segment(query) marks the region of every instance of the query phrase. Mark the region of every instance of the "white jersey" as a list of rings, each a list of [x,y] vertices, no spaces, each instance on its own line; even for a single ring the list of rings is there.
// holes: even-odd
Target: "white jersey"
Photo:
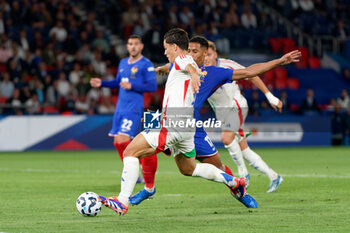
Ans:
[[[169,147],[174,155],[175,156],[181,153],[188,157],[195,157],[194,140],[195,127],[191,128],[182,128],[170,124],[172,120],[181,121],[185,122],[193,119],[193,115],[194,109],[193,104],[196,99],[191,87],[191,78],[189,74],[185,69],[188,64],[193,65],[199,72],[199,68],[191,56],[187,55],[181,55],[176,58],[167,80],[164,93],[162,117],[162,125],[161,130],[150,131],[144,130],[142,134],[148,143],[156,152],[163,151]]]
[[[239,85],[235,82],[225,84],[219,88],[208,98],[208,102],[214,110],[216,115],[216,118],[222,122],[222,130],[235,132],[239,137],[240,141],[243,137],[244,133],[243,130],[244,126],[244,122],[248,113],[248,105],[246,100],[242,94],[241,95]],[[241,69],[245,67],[231,60],[225,59],[218,59],[218,64],[216,65],[223,68],[234,69]]]
[[[233,83],[229,83],[225,84],[216,90],[208,99],[208,101],[213,108],[220,107],[233,107],[235,103],[231,100],[234,98],[240,98],[241,94],[240,89],[236,81],[231,82]],[[234,61],[226,59],[220,58],[217,65],[219,67],[231,69],[241,69],[245,68],[245,67]]]
[[[187,65],[190,64],[197,68],[199,74],[199,69],[197,65],[191,56],[187,55],[181,55],[176,58],[172,68],[169,73],[167,81],[165,86],[165,90],[163,102],[163,109],[175,107],[188,107],[193,108],[194,94],[190,86],[191,78],[188,72],[185,70]]]

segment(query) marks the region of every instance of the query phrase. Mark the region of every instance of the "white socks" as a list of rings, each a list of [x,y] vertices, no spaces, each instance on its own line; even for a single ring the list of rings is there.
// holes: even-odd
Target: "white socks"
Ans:
[[[233,160],[236,164],[238,169],[238,174],[241,178],[242,177],[248,174],[248,172],[245,164],[243,158],[242,152],[238,143],[237,138],[236,136],[235,138],[230,145],[225,145],[225,147],[229,152]]]
[[[253,151],[248,147],[246,149],[242,151],[243,156],[245,160],[249,163],[249,165],[268,176],[269,180],[273,180],[277,178],[278,174],[270,168],[268,166],[262,159],[258,154]]]
[[[196,167],[192,175],[194,177],[200,177],[218,182],[223,183],[231,187],[235,187],[237,183],[236,182],[233,177],[227,174],[213,165],[212,164],[204,163],[196,163]]]
[[[118,200],[122,202],[124,205],[128,206],[129,204],[129,198],[131,195],[133,191],[135,185],[139,176],[139,159],[134,157],[125,157],[123,161],[123,169],[121,181],[121,191],[118,197]]]

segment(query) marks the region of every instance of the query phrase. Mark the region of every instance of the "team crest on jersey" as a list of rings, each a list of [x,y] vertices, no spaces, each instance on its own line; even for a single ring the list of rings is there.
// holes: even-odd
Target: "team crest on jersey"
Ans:
[[[204,82],[205,76],[207,75],[207,71],[203,70],[205,71],[200,70],[200,81],[203,82]]]
[[[136,76],[135,76],[138,71],[138,70],[137,66],[133,66],[131,69],[131,73],[130,78],[134,79]]]
[[[131,68],[131,72],[132,74],[136,74],[138,70],[139,69],[135,66]]]

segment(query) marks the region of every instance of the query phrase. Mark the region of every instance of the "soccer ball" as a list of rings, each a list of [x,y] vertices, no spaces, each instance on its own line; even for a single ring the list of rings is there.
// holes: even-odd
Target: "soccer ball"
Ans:
[[[101,211],[102,205],[102,204],[96,193],[92,192],[84,192],[86,193],[82,193],[78,198],[76,202],[76,205],[78,212],[84,216],[95,216]]]

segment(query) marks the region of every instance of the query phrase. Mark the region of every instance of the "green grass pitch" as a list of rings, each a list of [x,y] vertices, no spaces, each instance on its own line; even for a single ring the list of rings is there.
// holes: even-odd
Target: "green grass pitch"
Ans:
[[[199,178],[185,177],[178,172],[173,158],[158,154],[158,171],[156,177],[157,194],[153,200],[148,200],[137,206],[131,206],[126,216],[120,216],[105,207],[97,217],[83,217],[77,211],[75,205],[76,198],[85,191],[92,191],[105,196],[116,195],[119,191],[122,166],[116,151],[48,152],[0,153],[0,232],[153,232],[284,232],[350,232],[350,148],[274,148],[272,149],[255,149],[269,165],[284,177],[284,181],[276,193],[266,194],[269,184],[268,178],[250,167],[251,181],[248,191],[259,203],[259,209],[248,209],[232,198],[224,185]],[[226,150],[220,150],[221,159],[236,172],[236,168]],[[138,183],[135,188],[135,193],[144,187]]]

